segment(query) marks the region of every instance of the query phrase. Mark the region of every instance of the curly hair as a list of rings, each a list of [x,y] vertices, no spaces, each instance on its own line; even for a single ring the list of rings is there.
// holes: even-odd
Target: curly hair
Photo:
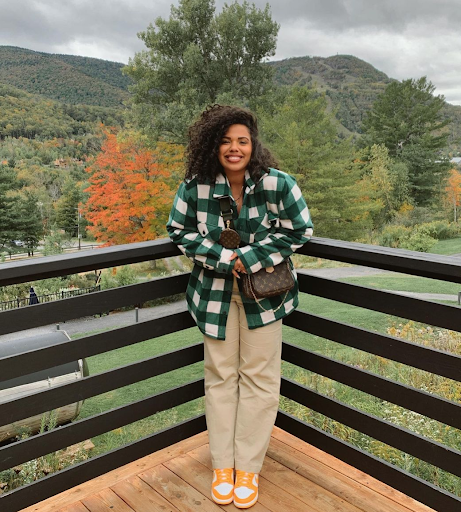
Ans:
[[[200,117],[188,130],[189,142],[186,149],[186,179],[196,178],[199,183],[213,183],[218,173],[223,170],[218,158],[219,148],[223,137],[231,125],[238,124],[244,125],[249,129],[252,146],[252,154],[247,168],[253,181],[257,182],[261,176],[268,168],[277,166],[276,161],[268,149],[264,148],[258,138],[257,118],[248,110],[233,106],[215,105],[207,107]]]

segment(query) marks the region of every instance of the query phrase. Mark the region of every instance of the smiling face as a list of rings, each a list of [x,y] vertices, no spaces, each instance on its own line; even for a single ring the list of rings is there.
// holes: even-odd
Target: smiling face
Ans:
[[[252,145],[250,131],[245,125],[239,124],[235,124],[230,126],[221,141],[219,149],[218,158],[227,176],[232,175],[244,174],[250,161],[252,153]]]

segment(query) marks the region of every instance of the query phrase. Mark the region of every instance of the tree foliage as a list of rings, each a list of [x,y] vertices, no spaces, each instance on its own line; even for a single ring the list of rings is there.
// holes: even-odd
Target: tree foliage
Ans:
[[[18,215],[17,219],[18,225],[18,231],[17,235],[18,239],[22,241],[29,255],[33,255],[34,251],[38,247],[40,240],[43,235],[43,225],[40,213],[39,212],[38,197],[33,191],[25,190],[21,195],[18,202]]]
[[[12,168],[0,165],[0,217],[1,221],[0,236],[0,249],[5,249],[10,253],[19,250],[27,250],[31,255],[38,245],[40,237],[43,232],[43,227],[39,213],[36,194],[32,191],[25,189],[21,191],[21,182]],[[17,241],[22,245],[16,246]]]
[[[0,238],[0,248],[7,246],[17,237],[18,225],[17,221],[18,205],[17,196],[12,193],[14,190],[20,187],[14,172],[10,167],[0,165],[0,217],[1,221]]]
[[[262,131],[267,144],[279,160],[281,170],[290,173],[296,177],[309,205],[315,224],[316,235],[341,239],[353,240],[361,237],[365,230],[372,227],[371,212],[378,207],[370,198],[370,192],[360,180],[360,170],[353,164],[354,154],[350,141],[338,141],[335,123],[331,115],[328,111],[326,98],[312,89],[305,87],[297,87],[290,90],[284,101],[277,105],[273,112],[261,113]]]
[[[70,179],[65,183],[61,197],[57,200],[55,208],[56,216],[56,222],[60,229],[63,229],[66,233],[72,237],[78,236],[81,225],[81,217],[80,204],[83,199],[83,193],[78,183]]]
[[[433,96],[435,86],[424,77],[417,80],[410,79],[399,82],[394,82],[387,86],[384,92],[374,103],[372,109],[365,118],[363,128],[366,135],[365,140],[370,144],[384,144],[388,149],[390,157],[405,163],[408,167],[410,192],[416,205],[428,205],[434,202],[434,198],[438,196],[444,176],[449,167],[447,160],[443,158],[442,151],[447,145],[448,134],[442,129],[450,122],[442,117],[442,109],[445,103],[443,95]]]
[[[33,139],[72,138],[84,136],[97,130],[97,126],[102,123],[109,125],[123,125],[123,113],[113,108],[82,105],[67,105],[48,99],[44,99],[27,93],[15,88],[0,83],[0,135],[0,141],[8,137]]]
[[[223,97],[250,102],[271,86],[271,69],[262,62],[267,57],[274,55],[279,26],[271,18],[269,6],[261,10],[245,1],[241,3],[225,4],[221,13],[216,14],[214,0],[180,0],[178,7],[172,6],[169,20],[159,18],[138,36],[145,42],[147,50],[137,53],[124,70],[136,82],[132,87],[135,116],[140,126],[155,136],[167,135],[177,141],[184,141],[186,128],[197,114],[208,104],[213,104]]]
[[[451,169],[450,173],[445,189],[446,194],[445,199],[446,204],[453,209],[454,222],[457,222],[458,218],[458,209],[461,204],[461,172],[456,169]]]
[[[382,144],[379,145],[375,144],[370,147],[363,150],[359,153],[359,157],[356,163],[362,170],[362,179],[364,183],[368,183],[369,187],[375,201],[382,207],[375,211],[373,224],[375,229],[382,227],[385,223],[390,221],[399,210],[410,202],[407,166],[402,162],[397,162],[391,159],[387,147]]]
[[[92,225],[87,228],[97,239],[111,245],[151,240],[166,234],[165,227],[169,211],[177,184],[172,177],[180,172],[172,170],[181,166],[182,151],[169,145],[160,143],[155,150],[147,149],[145,141],[129,133],[124,139],[112,133],[107,133],[101,151],[92,161],[88,168],[90,186],[85,191],[90,195],[86,205],[86,218]]]

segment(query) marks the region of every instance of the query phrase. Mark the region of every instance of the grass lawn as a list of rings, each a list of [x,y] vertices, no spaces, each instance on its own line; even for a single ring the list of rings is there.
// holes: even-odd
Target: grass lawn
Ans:
[[[403,291],[423,293],[435,293],[457,295],[461,288],[461,284],[414,276],[394,274],[390,275],[381,275],[358,277],[345,278],[339,280],[358,285],[386,290]]]
[[[203,361],[180,369],[90,398],[85,401],[79,419],[85,418],[150,396],[199,378],[203,377]],[[87,360],[91,376],[93,375],[183,347],[202,341],[202,337],[198,329],[192,328],[183,331],[143,342],[88,358]],[[135,440],[200,413],[204,411],[203,398],[185,404],[172,410],[162,412],[92,439],[96,448],[91,452],[94,456]]]
[[[445,255],[451,255],[461,253],[461,238],[457,238],[453,239],[443,240],[437,242],[432,248],[429,252],[431,253]]]

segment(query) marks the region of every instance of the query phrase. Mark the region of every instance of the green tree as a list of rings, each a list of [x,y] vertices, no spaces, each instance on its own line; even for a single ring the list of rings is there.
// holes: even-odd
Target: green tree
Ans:
[[[70,246],[71,242],[68,236],[65,235],[59,228],[53,227],[50,231],[49,235],[45,236],[44,241],[44,245],[43,254],[46,256],[63,253],[65,248]]]
[[[424,77],[417,80],[411,79],[400,82],[393,82],[387,86],[383,94],[378,97],[363,123],[366,144],[383,144],[388,148],[390,157],[407,165],[408,169],[410,193],[416,205],[422,206],[429,205],[437,199],[441,191],[441,185],[449,167],[447,159],[442,156],[442,150],[447,147],[448,134],[442,129],[451,121],[443,118],[442,111],[445,101],[443,95],[433,96],[435,86]]]
[[[20,187],[14,171],[11,168],[0,164],[0,217],[1,221],[0,234],[0,249],[4,247],[9,248],[11,241],[17,239],[19,226],[18,223],[18,197],[12,192]]]
[[[389,155],[389,151],[384,144],[374,144],[360,152],[357,164],[362,167],[362,180],[368,183],[370,189],[373,193],[373,198],[381,205],[381,209],[374,211],[374,228],[380,228],[385,223],[391,220],[398,210],[405,204],[410,203],[408,177],[408,170],[405,163],[393,161]]]
[[[169,20],[158,18],[145,31],[138,34],[148,48],[134,56],[124,70],[135,82],[132,87],[134,108],[133,112],[139,126],[155,137],[166,136],[178,142],[184,142],[186,129],[193,119],[206,105],[215,103],[222,98],[251,102],[272,86],[272,69],[262,64],[265,58],[274,55],[279,25],[272,20],[269,5],[262,10],[245,2],[241,3],[225,4],[221,13],[215,14],[215,0],[180,0],[178,7],[172,6]]]
[[[278,159],[282,170],[295,176],[309,205],[317,235],[346,240],[353,240],[363,237],[364,231],[372,227],[371,213],[378,207],[371,199],[369,190],[360,182],[361,172],[354,164],[354,152],[350,141],[339,140],[337,136],[337,127],[328,109],[326,98],[312,89],[305,87],[294,87],[282,103],[269,113],[260,112],[261,130],[265,141]]]
[[[72,180],[68,180],[65,184],[63,190],[63,194],[57,202],[56,205],[56,221],[60,229],[63,229],[70,237],[76,237],[81,227],[81,221],[79,205],[84,197],[79,185]]]
[[[43,234],[43,225],[40,213],[37,196],[33,192],[27,191],[20,197],[18,204],[19,217],[18,234],[18,238],[24,243],[24,247],[27,251],[29,255],[33,255],[35,249],[36,249]]]

